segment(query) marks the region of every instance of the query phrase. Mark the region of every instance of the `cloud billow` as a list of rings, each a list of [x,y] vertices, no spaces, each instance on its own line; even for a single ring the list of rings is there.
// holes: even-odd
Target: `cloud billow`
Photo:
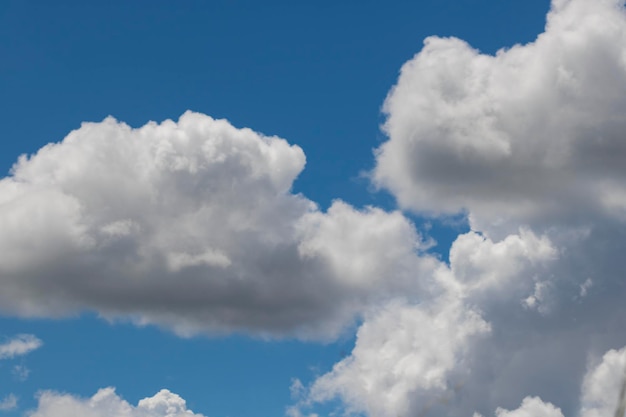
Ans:
[[[429,37],[421,52],[403,66],[398,82],[385,101],[384,110],[388,117],[384,127],[390,138],[376,152],[377,163],[373,176],[375,183],[392,191],[402,206],[416,211],[434,214],[468,211],[475,227],[484,230],[495,230],[521,222],[544,226],[584,218],[589,215],[624,219],[626,203],[626,145],[624,141],[626,102],[626,18],[620,0],[570,0],[554,2],[547,18],[546,30],[532,43],[500,50],[493,56],[482,54],[460,39]]]

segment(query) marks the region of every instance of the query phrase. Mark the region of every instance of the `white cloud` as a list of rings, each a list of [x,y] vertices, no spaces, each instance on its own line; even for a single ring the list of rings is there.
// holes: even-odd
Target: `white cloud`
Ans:
[[[349,409],[364,411],[374,417],[407,411],[426,416],[456,416],[475,410],[483,415],[574,415],[579,412],[580,390],[587,358],[626,345],[622,319],[625,315],[626,288],[623,283],[626,199],[626,117],[626,16],[622,0],[563,0],[553,2],[544,33],[533,43],[500,50],[494,57],[481,54],[459,39],[430,37],[421,52],[403,66],[400,78],[385,102],[387,141],[377,151],[373,181],[394,193],[403,208],[438,216],[462,212],[468,215],[472,232],[459,236],[451,247],[449,271],[436,270],[431,277],[428,303],[406,304],[417,312],[446,298],[459,309],[458,319],[473,311],[492,331],[458,342],[459,358],[442,375],[449,375],[439,393],[419,393],[423,378],[404,371],[388,371],[375,355],[365,355],[361,338],[351,356],[313,384],[309,400],[326,399],[318,392],[326,392],[341,398]],[[390,330],[370,346],[394,345],[403,339]],[[406,326],[405,331],[415,340],[421,340],[424,325]],[[453,336],[441,336],[443,346],[455,346]],[[368,387],[380,387],[370,401]],[[443,309],[434,311],[432,317],[446,317]],[[362,330],[377,318],[368,315]],[[453,317],[445,323],[457,329]]]
[[[543,227],[588,220],[588,216],[624,219],[626,212],[626,143],[623,139],[626,123],[626,21],[622,0],[564,0],[553,4],[544,33],[532,43],[501,50],[494,56],[483,55],[460,39],[429,37],[421,52],[403,66],[399,80],[387,98],[384,109],[388,116],[385,127],[390,139],[377,150],[377,164],[373,176],[378,184],[391,190],[403,207],[435,214],[469,211],[473,228],[491,233],[515,231],[520,223]]]
[[[626,347],[619,350],[611,350],[604,354],[600,362],[589,370],[584,379],[582,390],[582,404],[580,417],[592,417],[613,416],[618,406],[618,401],[620,394],[620,390],[626,382]]]
[[[0,400],[0,411],[9,411],[14,409],[17,408],[18,401],[17,397],[13,394],[8,394],[7,396]]]
[[[587,357],[626,344],[622,321],[626,288],[623,284],[626,199],[626,140],[626,17],[622,1],[566,0],[554,3],[544,32],[535,42],[499,51],[494,57],[481,54],[459,39],[430,37],[421,52],[403,66],[400,78],[385,102],[387,141],[377,151],[373,180],[393,193],[402,207],[436,216],[465,212],[473,231],[457,237],[451,248],[449,271],[435,273],[430,302],[410,306],[410,319],[396,319],[366,344],[362,335],[377,319],[369,316],[361,328],[353,354],[312,385],[308,401],[339,397],[349,410],[365,412],[372,417],[393,415],[456,416],[475,410],[483,415],[514,416],[560,416],[578,413],[579,394]],[[460,333],[464,315],[473,312],[492,331],[459,341],[443,331],[436,339],[442,353],[455,352],[449,366],[437,366],[438,360],[427,361],[440,376],[438,389],[423,389],[428,367],[415,375],[382,362],[383,346],[397,346],[408,338],[418,344],[399,351],[390,364],[408,364],[403,358],[413,353],[427,359],[429,324],[439,319]],[[455,317],[435,308],[426,324],[410,324],[427,308],[445,300],[459,310]],[[619,388],[612,383],[604,390],[615,400]],[[393,333],[397,325],[404,333]]]
[[[504,368],[509,355],[519,354],[524,359],[530,346],[525,337],[534,337],[532,328],[537,318],[520,304],[522,296],[534,290],[538,277],[558,256],[546,238],[540,238],[523,229],[519,235],[508,236],[504,241],[495,242],[474,232],[459,236],[450,251],[451,267],[442,265],[431,274],[432,284],[426,297],[418,303],[396,299],[382,308],[374,308],[367,315],[357,334],[356,345],[350,356],[335,365],[331,371],[317,379],[308,389],[307,395],[298,403],[301,410],[338,397],[350,412],[366,414],[373,417],[383,417],[403,415],[455,416],[471,408],[494,409],[503,398],[511,394],[510,390],[497,389],[494,385],[512,383],[516,377],[532,381],[530,369],[536,370],[532,364],[516,363],[509,365],[510,371]],[[495,382],[493,373],[499,365],[508,372]],[[528,354],[529,360],[538,352]],[[487,395],[492,390],[492,399]]]
[[[418,294],[416,271],[428,272],[438,261],[417,255],[421,242],[412,223],[399,213],[370,208],[358,210],[338,200],[324,213],[302,195],[291,193],[291,185],[306,163],[303,151],[279,138],[265,136],[204,115],[187,112],[176,122],[150,123],[136,130],[109,117],[101,123],[85,123],[61,142],[45,146],[34,155],[20,157],[9,176],[0,181],[0,305],[4,312],[26,316],[59,316],[89,309],[108,317],[131,317],[136,323],[164,325],[182,334],[241,331],[264,336],[334,337],[370,303],[399,293]]]
[[[0,345],[0,359],[8,359],[27,354],[39,348],[43,345],[42,341],[33,335],[27,334],[21,334],[1,344]]]
[[[458,236],[450,248],[450,266],[455,279],[460,284],[464,296],[475,295],[483,290],[496,289],[512,292],[516,285],[529,285],[528,279],[523,282],[513,282],[521,276],[528,276],[532,268],[558,259],[559,255],[558,250],[546,236],[539,237],[529,230],[523,228],[516,234],[512,234],[500,241],[495,241],[476,232],[470,232]]]
[[[445,401],[448,387],[462,381],[464,376],[459,369],[463,366],[466,350],[474,338],[489,331],[489,325],[474,311],[465,308],[454,300],[443,299],[434,305],[412,305],[397,301],[388,305],[366,320],[357,333],[357,343],[351,355],[335,365],[332,371],[316,380],[310,391],[309,400],[314,402],[325,401],[339,396],[351,412],[365,412],[371,416],[383,417],[415,414],[416,410],[423,413]]]
[[[552,404],[543,402],[540,398],[534,397],[526,397],[519,408],[511,411],[500,408],[496,409],[496,416],[499,417],[563,417],[561,410],[553,405]]]
[[[44,390],[40,395],[37,409],[28,413],[28,417],[154,417],[203,417],[203,415],[195,413],[187,409],[185,400],[176,394],[164,389],[153,396],[140,400],[136,406],[131,405],[116,394],[114,388],[105,388],[99,390],[93,397],[86,399],[79,398],[69,394],[62,394]]]

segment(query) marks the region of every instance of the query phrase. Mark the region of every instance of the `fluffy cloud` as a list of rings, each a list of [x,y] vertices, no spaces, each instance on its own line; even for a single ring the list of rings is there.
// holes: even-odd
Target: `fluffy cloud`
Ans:
[[[585,376],[587,360],[626,344],[623,328],[626,293],[623,276],[626,235],[626,139],[626,14],[621,0],[553,0],[545,31],[534,42],[499,51],[494,57],[482,54],[460,39],[428,37],[422,50],[403,67],[397,84],[385,101],[387,141],[377,151],[373,182],[394,193],[401,207],[437,217],[466,212],[472,231],[458,237],[451,248],[449,268],[436,270],[430,300],[406,306],[412,312],[388,321],[386,331],[373,331],[373,324],[389,316],[369,317],[361,328],[353,354],[315,382],[302,406],[337,396],[349,409],[377,417],[392,415],[449,416],[469,415],[530,416],[596,415],[612,413],[621,383],[619,376],[602,378],[602,395],[591,394],[595,376]],[[440,349],[451,361],[442,361],[430,353],[431,342]],[[394,357],[386,362],[380,356],[388,346]],[[438,375],[439,385],[427,385],[428,375]],[[431,358],[427,367],[420,367],[421,358]],[[431,323],[438,323],[439,334],[431,331]],[[623,365],[615,365],[616,375],[621,375]],[[479,331],[478,322],[491,331]],[[403,363],[401,370],[388,365]]]
[[[496,416],[499,417],[564,417],[560,409],[549,403],[543,402],[540,398],[534,397],[526,397],[519,408],[511,411],[500,408],[496,409]]]
[[[603,356],[599,364],[591,368],[585,377],[582,390],[582,402],[581,417],[596,417],[616,415],[623,416],[625,407],[626,371],[626,347],[619,350],[610,350]],[[621,387],[621,392],[616,391],[616,387]],[[621,409],[621,415],[614,410]]]
[[[534,339],[541,334],[532,329],[536,319],[545,317],[523,303],[534,292],[536,284],[546,279],[543,275],[559,257],[549,241],[525,230],[502,241],[495,242],[474,232],[459,236],[450,251],[451,266],[442,265],[433,272],[429,298],[418,303],[397,299],[380,308],[370,310],[358,332],[356,344],[352,353],[311,385],[299,405],[303,411],[317,403],[339,398],[350,412],[363,413],[375,417],[414,415],[427,416],[456,416],[468,410],[493,410],[503,401],[514,399],[518,404],[524,396],[516,398],[515,384],[545,387],[553,382],[538,383],[535,377],[536,368],[525,361],[543,353],[553,354],[554,346],[549,343],[540,349],[535,348]],[[537,308],[548,310],[551,301],[546,299]],[[519,360],[511,361],[511,354],[518,355]],[[494,373],[500,371],[501,375],[495,380]]]
[[[465,353],[472,339],[489,331],[489,327],[476,312],[464,308],[452,300],[442,299],[438,305],[425,306],[394,302],[367,319],[358,331],[356,345],[351,355],[335,365],[332,371],[316,380],[309,394],[309,400],[318,402],[340,397],[348,407],[349,412],[367,412],[368,415],[386,417],[415,414],[416,410],[422,413],[435,407],[446,400],[448,386],[461,383],[465,375],[460,375],[458,370],[465,360]]]
[[[625,345],[626,288],[623,283],[626,199],[626,118],[626,20],[621,0],[554,0],[545,30],[535,42],[500,51],[494,56],[483,55],[459,39],[428,38],[422,51],[407,63],[385,103],[389,140],[378,149],[373,181],[393,192],[402,207],[435,215],[466,212],[473,230],[458,237],[451,248],[449,266],[421,252],[425,247],[410,221],[400,213],[371,208],[358,210],[338,200],[325,212],[290,188],[306,162],[302,150],[278,138],[265,136],[190,112],[179,119],[133,129],[112,119],[84,125],[63,140],[17,162],[11,176],[0,181],[0,308],[8,314],[59,316],[90,308],[110,317],[131,317],[138,323],[157,323],[182,333],[240,331],[256,334],[332,338],[359,314],[363,320],[353,352],[307,387],[295,386],[303,399],[290,413],[304,416],[306,407],[338,397],[349,411],[380,417],[403,415],[450,417],[477,413],[502,417],[582,415],[592,417],[611,410],[616,398],[623,358],[612,350]],[[121,415],[149,411],[126,404],[109,389],[87,401],[50,393],[42,394],[39,411],[65,404],[82,416],[98,415],[88,404],[98,403]],[[608,351],[599,366],[587,372],[586,363]]]
[[[557,279],[552,275],[562,262],[559,251],[544,237],[538,237],[528,230],[523,230],[498,242],[474,232],[459,236],[451,248],[449,266],[440,266],[433,274],[433,284],[430,297],[418,303],[396,299],[383,307],[370,310],[357,334],[356,344],[351,354],[307,387],[298,386],[302,398],[295,407],[295,415],[303,415],[317,403],[339,398],[349,413],[381,417],[409,415],[451,417],[478,411],[476,415],[504,417],[579,415],[585,417],[605,415],[614,408],[622,381],[625,357],[622,351],[609,350],[598,367],[591,367],[585,378],[586,364],[612,346],[623,346],[626,340],[621,330],[624,316],[623,292],[613,294],[590,287],[585,295],[565,277]]]
[[[28,413],[28,417],[154,417],[203,417],[203,415],[195,413],[187,409],[185,400],[179,396],[165,389],[151,397],[140,400],[137,406],[133,406],[118,396],[113,388],[105,388],[100,390],[92,397],[88,399],[83,399],[67,394],[61,394],[49,391],[41,392],[37,409]]]
[[[43,342],[35,336],[28,334],[21,334],[1,344],[0,345],[0,359],[9,359],[17,356],[21,356],[29,353],[41,347]]]
[[[378,184],[392,191],[404,207],[433,214],[469,211],[473,226],[479,230],[511,232],[520,223],[544,227],[571,222],[585,222],[589,215],[624,219],[626,212],[626,143],[623,139],[626,121],[623,116],[626,110],[626,19],[621,0],[565,0],[553,2],[545,30],[533,43],[500,50],[495,56],[483,55],[460,39],[431,37],[427,39],[421,52],[403,66],[399,80],[387,98],[384,109],[388,116],[384,127],[390,139],[377,150],[377,164],[373,177]]]
[[[576,415],[583,417],[623,416],[625,408],[626,375],[625,371],[626,361],[626,347],[618,351],[613,349],[603,355],[600,362],[591,367],[585,376],[582,385],[581,406]],[[526,397],[519,408],[511,411],[499,407],[496,411],[496,417],[563,417],[561,410],[550,403],[546,403],[538,397]],[[621,387],[621,392],[616,391],[616,387]],[[476,413],[474,417],[483,417]]]
[[[101,123],[86,123],[58,143],[46,145],[33,156],[22,156],[12,169],[12,175],[0,180],[0,306],[4,312],[28,316],[61,316],[89,308],[109,317],[130,317],[138,323],[154,323],[172,328],[179,333],[244,331],[267,336],[333,337],[370,302],[402,292],[416,294],[419,289],[414,272],[431,269],[437,262],[416,254],[422,243],[412,224],[403,215],[370,208],[360,211],[338,200],[324,213],[303,196],[290,193],[292,183],[305,165],[304,151],[280,138],[263,136],[248,129],[238,129],[223,121],[189,111],[176,122],[150,123],[136,130],[109,117]]]

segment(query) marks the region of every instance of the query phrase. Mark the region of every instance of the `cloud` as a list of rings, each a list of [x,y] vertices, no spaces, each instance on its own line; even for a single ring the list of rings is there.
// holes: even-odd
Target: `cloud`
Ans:
[[[393,193],[402,208],[433,216],[466,213],[472,231],[457,237],[450,250],[450,265],[433,272],[429,297],[405,305],[411,313],[387,322],[386,331],[367,331],[389,314],[366,316],[352,354],[311,385],[307,401],[299,402],[303,410],[317,402],[339,397],[348,410],[376,417],[407,415],[450,417],[475,412],[485,416],[578,415],[589,394],[580,395],[589,359],[626,345],[622,318],[626,315],[623,253],[626,240],[626,137],[626,14],[621,0],[562,0],[553,2],[544,32],[534,42],[500,50],[494,57],[482,54],[460,39],[428,37],[422,50],[403,66],[397,83],[385,101],[387,141],[377,149],[372,181]],[[612,408],[621,384],[616,377],[607,381],[602,391],[613,399],[605,410]],[[491,330],[456,338],[479,323]],[[430,342],[439,348],[435,351],[454,360],[441,361],[431,356]],[[387,346],[394,355],[386,364],[380,356]],[[431,333],[431,323],[455,332]],[[437,375],[438,384],[428,385],[426,375]],[[431,368],[421,365],[420,358],[429,358]],[[388,364],[404,364],[399,370]],[[412,375],[413,366],[422,371]]]
[[[489,325],[474,311],[464,308],[453,300],[443,300],[435,305],[411,305],[401,302],[392,303],[373,316],[368,318],[358,331],[356,345],[350,356],[335,365],[332,371],[317,379],[311,388],[309,395],[311,401],[318,402],[340,397],[351,412],[384,417],[403,415],[414,415],[416,411],[423,412],[445,401],[448,386],[462,381],[463,375],[452,373],[464,362],[466,348],[474,338],[489,332]]]
[[[176,122],[150,123],[135,130],[109,117],[101,123],[86,123],[59,143],[46,146],[33,156],[20,158],[9,177],[0,180],[0,301],[5,313],[27,316],[63,316],[89,309],[111,318],[130,318],[140,324],[159,324],[183,334],[243,331],[257,335],[331,339],[359,316],[362,320],[353,352],[308,386],[293,385],[298,402],[289,415],[304,415],[319,402],[340,399],[347,411],[377,417],[404,415],[448,417],[471,414],[503,417],[575,415],[609,410],[613,404],[606,393],[620,389],[612,372],[618,354],[606,354],[598,368],[587,369],[588,361],[625,345],[626,287],[623,280],[626,207],[626,112],[626,18],[621,0],[554,0],[545,30],[535,41],[486,56],[459,39],[430,37],[419,54],[403,66],[400,78],[385,102],[387,141],[377,151],[373,182],[393,192],[402,208],[439,217],[466,212],[472,229],[453,242],[448,265],[423,252],[427,246],[405,215],[372,207],[358,209],[338,200],[325,212],[290,188],[305,164],[304,151],[280,138],[268,137],[197,113],[186,113]],[[38,412],[74,407],[84,416],[97,415],[90,403],[124,413],[139,412],[108,389],[87,400],[44,392]]]
[[[27,334],[21,334],[0,345],[0,359],[9,359],[27,354],[39,348],[43,345],[42,341],[33,335]]]
[[[560,409],[549,403],[543,402],[540,398],[534,397],[526,397],[519,408],[511,411],[500,408],[496,409],[496,416],[499,417],[564,417]]]
[[[140,400],[136,406],[131,405],[116,394],[114,388],[105,388],[99,390],[95,395],[87,399],[79,398],[69,394],[62,394],[44,390],[40,395],[37,409],[28,413],[28,417],[65,417],[70,416],[93,417],[183,417],[204,417],[187,409],[185,400],[176,394],[164,389],[153,396]]]
[[[9,411],[14,409],[17,408],[18,401],[17,397],[13,394],[10,394],[0,400],[0,411]]]
[[[581,401],[580,410],[575,414],[581,417],[623,416],[624,410],[618,411],[618,400],[621,395],[616,388],[621,386],[623,391],[623,387],[626,382],[626,347],[619,350],[612,349],[604,354],[599,362],[590,367],[583,380],[581,391]],[[563,417],[562,411],[550,403],[546,403],[538,397],[526,397],[518,409],[511,411],[500,408],[496,410],[496,417]],[[481,417],[478,413],[474,417]]]
[[[626,347],[619,350],[613,349],[605,353],[598,364],[590,369],[584,378],[582,390],[582,409],[580,415],[582,417],[590,417],[613,416],[618,406],[619,392],[618,387],[623,388],[623,384],[626,383]]]
[[[159,324],[182,334],[232,332],[245,332],[268,337],[333,338],[371,303],[401,292],[416,295],[420,290],[415,274],[436,267],[437,260],[416,254],[423,245],[414,225],[401,214],[373,208],[358,210],[338,200],[324,213],[310,200],[289,190],[305,164],[304,151],[280,138],[263,136],[249,129],[237,129],[224,120],[215,120],[202,114],[187,112],[176,122],[150,123],[136,130],[109,117],[101,123],[85,123],[60,142],[42,147],[35,155],[20,157],[10,176],[0,180],[0,306],[5,313],[27,316],[62,316],[88,309],[111,318],[130,318],[139,324]]]
[[[554,381],[536,382],[537,368],[526,362],[542,352],[532,350],[535,338],[542,335],[531,328],[545,317],[527,309],[523,303],[546,271],[558,258],[550,242],[525,229],[498,243],[473,232],[459,236],[450,250],[450,266],[442,265],[433,273],[429,296],[419,302],[396,299],[381,307],[369,311],[357,333],[356,345],[350,355],[335,365],[331,371],[317,378],[297,405],[304,411],[317,403],[340,399],[348,412],[378,417],[405,415],[430,416],[456,416],[469,409],[494,410],[504,398],[517,395],[515,381],[538,386],[548,385]],[[519,355],[521,362],[510,363],[510,355]],[[499,366],[501,374],[499,380],[493,377]],[[554,348],[548,343],[547,350]]]
[[[432,37],[426,39],[423,49],[402,67],[399,80],[386,99],[384,108],[387,118],[384,128],[390,139],[376,151],[377,164],[372,176],[377,184],[392,191],[404,208],[434,214],[468,211],[474,228],[488,232],[510,233],[521,223],[543,228],[565,223],[585,222],[589,216],[624,220],[626,212],[626,143],[623,139],[626,122],[626,18],[621,0],[565,0],[554,2],[547,19],[546,30],[532,43],[499,50],[495,56],[482,54],[460,39]]]

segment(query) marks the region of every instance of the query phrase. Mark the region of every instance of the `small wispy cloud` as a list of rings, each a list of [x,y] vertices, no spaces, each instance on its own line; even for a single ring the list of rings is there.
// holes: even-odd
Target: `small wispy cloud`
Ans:
[[[43,342],[35,336],[30,334],[21,334],[0,345],[0,359],[9,359],[17,356],[21,356],[29,353],[32,351],[37,349],[43,345]]]
[[[13,394],[9,394],[1,400],[0,401],[0,411],[7,411],[15,409],[17,406],[17,397]]]
[[[14,378],[21,382],[23,382],[27,380],[29,375],[30,375],[30,369],[23,365],[15,365],[12,370],[12,375],[13,373]]]

